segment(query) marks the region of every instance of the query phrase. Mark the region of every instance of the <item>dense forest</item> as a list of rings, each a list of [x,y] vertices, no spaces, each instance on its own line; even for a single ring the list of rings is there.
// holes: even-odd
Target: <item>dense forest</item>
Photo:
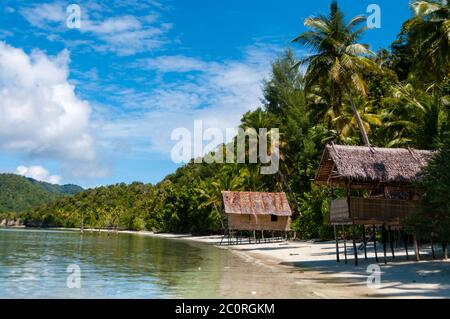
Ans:
[[[359,42],[367,28],[365,16],[346,18],[336,2],[331,3],[329,12],[304,20],[307,31],[294,38],[292,45],[308,50],[312,55],[297,58],[290,47],[272,64],[271,76],[263,82],[263,98],[258,108],[243,115],[239,126],[244,130],[263,128],[279,128],[280,170],[276,175],[260,175],[261,163],[251,164],[196,164],[192,162],[180,168],[156,185],[134,183],[130,185],[120,184],[88,190],[41,206],[21,216],[29,223],[42,222],[47,225],[67,226],[106,227],[142,230],[205,233],[222,231],[224,224],[220,190],[286,191],[294,211],[293,228],[300,238],[329,238],[330,228],[327,223],[329,191],[312,183],[324,146],[329,142],[351,145],[370,145],[382,147],[408,147],[422,149],[443,149],[443,155],[432,163],[424,181],[429,190],[424,200],[431,203],[447,222],[448,229],[450,189],[448,164],[450,100],[450,4],[430,0],[411,2],[412,18],[404,22],[397,38],[390,48],[372,52],[368,44]]]
[[[0,213],[4,213],[23,212],[44,204],[51,202],[57,198],[64,196],[73,195],[83,190],[81,187],[74,185],[57,185],[39,181],[29,178],[12,174],[0,174]]]

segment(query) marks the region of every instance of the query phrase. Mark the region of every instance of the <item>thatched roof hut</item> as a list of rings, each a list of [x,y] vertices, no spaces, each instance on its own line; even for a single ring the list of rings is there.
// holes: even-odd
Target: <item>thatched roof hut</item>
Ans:
[[[337,145],[332,144],[326,146],[315,178],[315,184],[347,189],[347,197],[330,200],[329,213],[330,223],[334,229],[336,244],[336,258],[339,262],[339,242],[336,227],[340,225],[352,225],[353,249],[356,266],[358,262],[358,251],[356,247],[355,226],[362,225],[364,254],[367,260],[367,245],[365,233],[366,227],[369,226],[373,233],[372,237],[376,249],[376,228],[381,225],[384,257],[386,263],[386,227],[387,225],[390,239],[391,227],[399,229],[405,219],[419,207],[418,197],[412,184],[420,178],[423,169],[434,155],[432,151],[410,149],[369,147]],[[362,197],[360,192],[351,192],[358,189],[369,190],[368,196]],[[344,230],[344,256],[347,261],[346,240]],[[394,253],[393,242],[389,239],[393,257]],[[375,248],[376,261],[378,261],[377,253]]]
[[[231,230],[264,230],[285,231],[290,230],[290,217],[292,213],[285,193],[249,192],[244,192],[222,191],[223,202],[228,221],[228,228]]]
[[[423,150],[392,148],[382,148],[359,146],[336,145],[332,144],[326,146],[315,178],[315,184],[322,185],[335,186],[345,188],[350,185],[353,188],[359,188],[370,189],[384,185],[393,186],[407,186],[414,182],[420,177],[420,173],[423,168],[432,157],[434,152]]]

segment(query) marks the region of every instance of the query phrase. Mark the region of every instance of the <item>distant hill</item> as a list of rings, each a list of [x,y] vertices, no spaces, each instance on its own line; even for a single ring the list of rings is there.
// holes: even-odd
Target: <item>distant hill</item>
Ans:
[[[73,195],[84,190],[80,186],[68,184],[69,185],[59,185],[42,182],[29,178],[13,174],[0,174],[0,212],[21,212],[30,210],[47,203],[57,198],[64,196]]]

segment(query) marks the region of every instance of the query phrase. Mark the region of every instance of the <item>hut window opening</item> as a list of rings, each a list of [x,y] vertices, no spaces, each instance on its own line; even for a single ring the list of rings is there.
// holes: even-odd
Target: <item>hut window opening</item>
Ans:
[[[278,220],[278,216],[276,215],[271,215],[271,222],[277,222]]]

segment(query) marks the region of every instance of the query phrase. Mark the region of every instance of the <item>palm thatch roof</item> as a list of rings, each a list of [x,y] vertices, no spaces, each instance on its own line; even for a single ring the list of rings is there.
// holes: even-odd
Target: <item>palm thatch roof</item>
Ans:
[[[288,216],[292,215],[291,209],[287,200],[286,194],[282,192],[277,193],[257,192],[245,192],[221,191],[226,214],[246,214]]]
[[[332,144],[326,146],[315,178],[315,183],[319,185],[325,185],[341,187],[345,187],[348,185],[353,188],[373,188],[381,185],[396,186],[407,186],[419,179],[421,171],[435,153],[431,151],[422,150],[395,148],[381,148],[361,146],[354,146],[336,145]]]

